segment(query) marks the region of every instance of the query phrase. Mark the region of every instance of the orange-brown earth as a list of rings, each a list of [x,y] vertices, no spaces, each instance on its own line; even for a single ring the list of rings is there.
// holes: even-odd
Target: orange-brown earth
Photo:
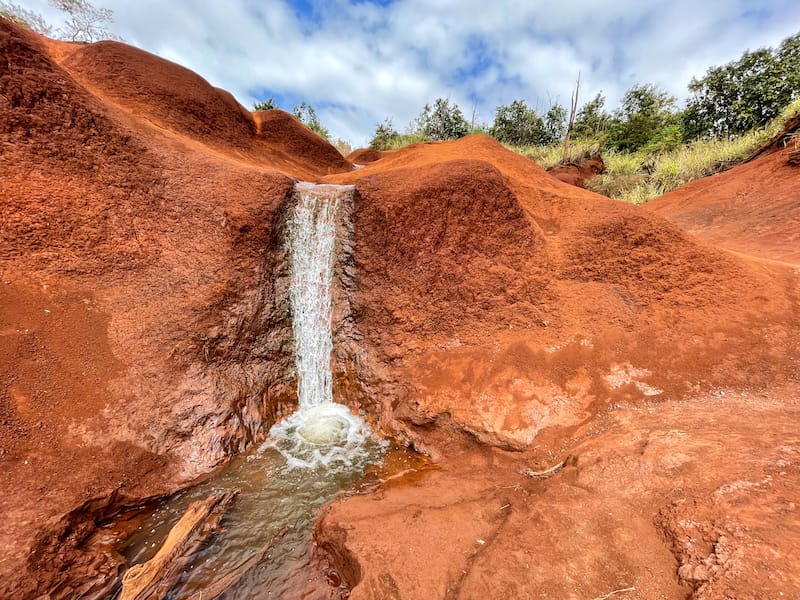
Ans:
[[[560,164],[548,169],[548,173],[561,181],[578,187],[585,188],[586,181],[604,172],[605,166],[601,156],[598,154],[590,154],[577,161],[565,164]]]
[[[270,424],[294,403],[283,225],[293,180],[355,183],[338,273],[335,384],[339,398],[367,410],[382,430],[431,455],[434,468],[400,477],[331,506],[316,527],[316,566],[334,581],[343,579],[353,598],[675,598],[787,598],[800,595],[800,438],[797,434],[800,278],[791,266],[728,252],[641,208],[624,205],[559,182],[532,163],[482,136],[388,152],[359,170],[284,112],[251,113],[186,69],[118,43],[75,45],[51,42],[0,21],[0,44],[7,59],[0,77],[0,228],[0,436],[4,548],[0,557],[0,596],[66,598],[105,591],[125,564],[96,526],[126,507],[175,489],[263,437]],[[306,597],[335,596],[342,590],[314,587]]]
[[[776,149],[751,161],[719,174],[692,182],[645,205],[647,209],[670,220],[694,235],[730,250],[762,258],[800,265],[800,190],[798,183],[800,167],[790,163],[790,156],[796,148],[792,144]]]

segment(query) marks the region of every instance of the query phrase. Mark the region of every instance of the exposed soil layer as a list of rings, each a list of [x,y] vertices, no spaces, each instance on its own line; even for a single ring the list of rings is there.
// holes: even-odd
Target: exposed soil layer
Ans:
[[[533,163],[483,136],[386,152],[360,170],[286,112],[251,113],[186,69],[122,44],[72,45],[48,41],[0,20],[0,44],[9,66],[0,76],[0,468],[3,553],[0,557],[0,596],[68,598],[106,591],[126,565],[97,527],[123,509],[182,486],[263,437],[271,423],[295,404],[283,226],[294,180],[355,184],[354,198],[343,214],[336,269],[335,388],[340,399],[364,410],[382,430],[431,455],[437,468],[391,480],[370,493],[336,503],[317,526],[317,563],[308,597],[338,596],[349,586],[353,598],[598,598],[615,591],[620,598],[706,598],[798,596],[800,442],[797,438],[800,276],[790,265],[754,259],[744,253],[790,263],[799,216],[793,207],[798,170],[770,155],[708,180],[695,191],[698,204],[729,189],[769,189],[787,228],[766,212],[747,222],[772,233],[747,237],[690,225],[676,217],[691,204],[658,200],[648,210],[612,201],[556,180]]]
[[[578,187],[585,188],[586,181],[604,172],[605,166],[601,157],[596,155],[588,157],[576,162],[565,164],[560,164],[548,169],[548,173],[561,181]]]
[[[762,258],[800,265],[800,194],[798,187],[800,168],[790,163],[794,148],[791,144],[762,155],[751,161],[719,174],[695,181],[645,205],[646,209],[667,218],[696,236],[728,249]]]
[[[373,162],[380,159],[387,152],[384,152],[370,148],[361,148],[352,152],[347,156],[347,160],[354,164],[358,164],[362,165]]]
[[[769,535],[786,518],[792,521],[800,495],[791,478],[798,441],[793,433],[798,388],[798,274],[791,268],[726,252],[637,207],[618,203],[558,182],[532,163],[484,137],[474,136],[453,143],[421,144],[393,152],[355,172],[327,177],[325,181],[355,184],[355,312],[362,345],[383,368],[372,395],[383,400],[383,415],[436,460],[439,470],[333,506],[317,529],[321,565],[335,564],[352,578],[352,598],[600,597],[615,590],[632,598],[758,597],[763,589],[800,593],[797,569],[782,558],[799,552],[796,526]],[[544,470],[569,457],[566,467],[545,482],[520,474],[527,470]]]

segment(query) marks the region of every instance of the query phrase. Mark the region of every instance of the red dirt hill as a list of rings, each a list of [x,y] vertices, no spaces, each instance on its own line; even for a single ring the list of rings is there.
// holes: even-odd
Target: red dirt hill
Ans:
[[[334,504],[318,524],[315,549],[320,569],[336,571],[353,598],[546,597],[712,598],[793,595],[800,591],[800,532],[792,516],[800,499],[798,341],[800,284],[793,269],[725,252],[652,213],[559,182],[530,161],[481,136],[396,150],[357,171],[331,147],[280,110],[249,114],[194,74],[122,44],[83,46],[53,43],[0,20],[0,43],[9,66],[0,76],[0,337],[0,461],[2,530],[6,544],[0,565],[0,596],[68,598],[108,591],[125,564],[96,528],[123,508],[177,488],[264,437],[271,423],[294,403],[284,226],[295,179],[355,184],[342,246],[334,361],[335,391],[343,400],[366,409],[384,431],[432,455],[438,468],[393,478],[370,493]],[[205,123],[181,109],[194,103],[212,114]],[[316,587],[308,597],[337,597],[342,589]]]
[[[789,146],[761,156],[752,161],[719,174],[690,183],[645,205],[646,209],[667,218],[693,234],[714,244],[731,250],[758,257],[800,265],[800,193],[798,189],[800,169],[788,161],[793,147]]]
[[[347,156],[347,160],[354,164],[358,164],[363,165],[380,159],[381,157],[387,153],[369,148],[361,148],[352,152]]]
[[[90,537],[96,523],[151,494],[162,494],[210,468],[260,436],[281,405],[294,400],[288,368],[292,357],[281,355],[286,321],[268,288],[280,279],[283,213],[295,178],[313,179],[337,169],[351,168],[335,149],[285,113],[274,112],[279,131],[258,130],[251,116],[230,98],[185,69],[121,44],[74,45],[51,42],[0,19],[0,47],[7,63],[0,78],[0,445],[3,497],[0,502],[5,543],[0,568],[0,597],[18,598],[50,593],[52,597],[76,597],[80,586],[102,573],[115,573],[121,558],[112,552],[80,554],[76,549],[95,546]],[[190,105],[209,113],[185,112]]]

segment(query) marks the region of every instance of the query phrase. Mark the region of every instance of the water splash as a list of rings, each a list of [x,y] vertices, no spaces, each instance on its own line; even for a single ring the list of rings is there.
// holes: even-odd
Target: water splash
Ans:
[[[295,363],[298,381],[298,411],[274,426],[262,449],[269,447],[277,449],[286,459],[288,469],[303,468],[309,469],[346,470],[359,469],[374,461],[375,453],[381,445],[364,422],[342,405],[333,402],[331,365],[332,341],[332,295],[337,215],[342,200],[352,194],[353,186],[318,185],[298,183],[295,188],[295,205],[288,224],[288,248],[291,260],[290,298],[295,349]]]

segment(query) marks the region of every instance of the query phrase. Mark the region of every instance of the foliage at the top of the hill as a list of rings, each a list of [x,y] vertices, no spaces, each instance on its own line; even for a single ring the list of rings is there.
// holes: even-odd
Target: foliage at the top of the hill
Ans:
[[[765,127],[757,128],[735,137],[698,139],[686,144],[679,144],[672,149],[655,152],[644,149],[632,152],[605,150],[603,154],[606,172],[587,181],[587,188],[607,196],[636,204],[642,204],[694,180],[728,169],[750,155],[772,137],[784,130],[785,124],[793,117],[800,115],[800,98],[789,105]],[[522,151],[546,168],[557,164],[561,157],[561,146],[554,146],[536,153],[528,149]],[[570,150],[574,153],[598,150],[596,142],[585,141],[576,143]]]
[[[725,65],[710,68],[702,78],[693,78],[689,85],[690,97],[683,115],[684,128],[688,138],[709,137],[731,137],[764,125],[779,114],[782,108],[800,95],[800,32],[786,39],[776,48],[767,48],[745,52],[740,58]]]
[[[589,180],[587,187],[611,197],[640,204],[690,181],[728,168],[748,155],[778,131],[790,116],[800,109],[800,32],[783,41],[778,47],[744,52],[739,59],[722,66],[710,68],[702,78],[696,78],[689,84],[690,98],[682,109],[674,98],[654,84],[636,84],[626,91],[617,109],[608,111],[603,93],[597,94],[577,110],[571,135],[573,141],[568,160],[576,160],[579,155],[601,152],[607,168],[604,174]],[[434,105],[446,107],[446,111],[434,112],[428,104],[406,133],[395,131],[390,118],[378,125],[370,145],[374,149],[385,150],[420,141],[433,141],[477,132],[486,133],[548,169],[563,161],[563,138],[566,131],[566,110],[556,103],[541,114],[520,98],[496,109],[492,125],[468,126],[458,107],[440,98]],[[420,126],[437,115],[444,115],[458,122],[458,127],[436,129],[451,133],[447,136],[430,136],[430,129]]]
[[[48,0],[48,3],[62,13],[64,20],[61,26],[54,26],[47,22],[42,15],[8,0],[0,0],[0,17],[4,18],[25,26],[41,34],[68,41],[90,43],[103,39],[121,39],[106,28],[113,20],[113,11],[107,8],[96,7],[86,0]]]
[[[680,108],[674,97],[651,83],[636,84],[627,90],[616,109],[609,112],[602,92],[583,104],[577,112],[572,132],[572,139],[592,142],[604,150],[627,151],[668,152],[699,139],[734,139],[755,128],[766,126],[789,103],[800,96],[800,32],[783,41],[778,47],[745,52],[740,58],[723,66],[710,68],[704,77],[693,79],[689,85],[690,96],[684,108]],[[494,123],[481,126],[466,121],[460,108],[448,99],[438,98],[431,107],[428,103],[404,134],[393,129],[390,118],[377,126],[370,147],[383,150],[422,140],[433,141],[455,138],[481,131],[511,146],[546,146],[563,139],[567,126],[567,111],[556,102],[540,114],[523,99],[516,99],[495,109]]]

